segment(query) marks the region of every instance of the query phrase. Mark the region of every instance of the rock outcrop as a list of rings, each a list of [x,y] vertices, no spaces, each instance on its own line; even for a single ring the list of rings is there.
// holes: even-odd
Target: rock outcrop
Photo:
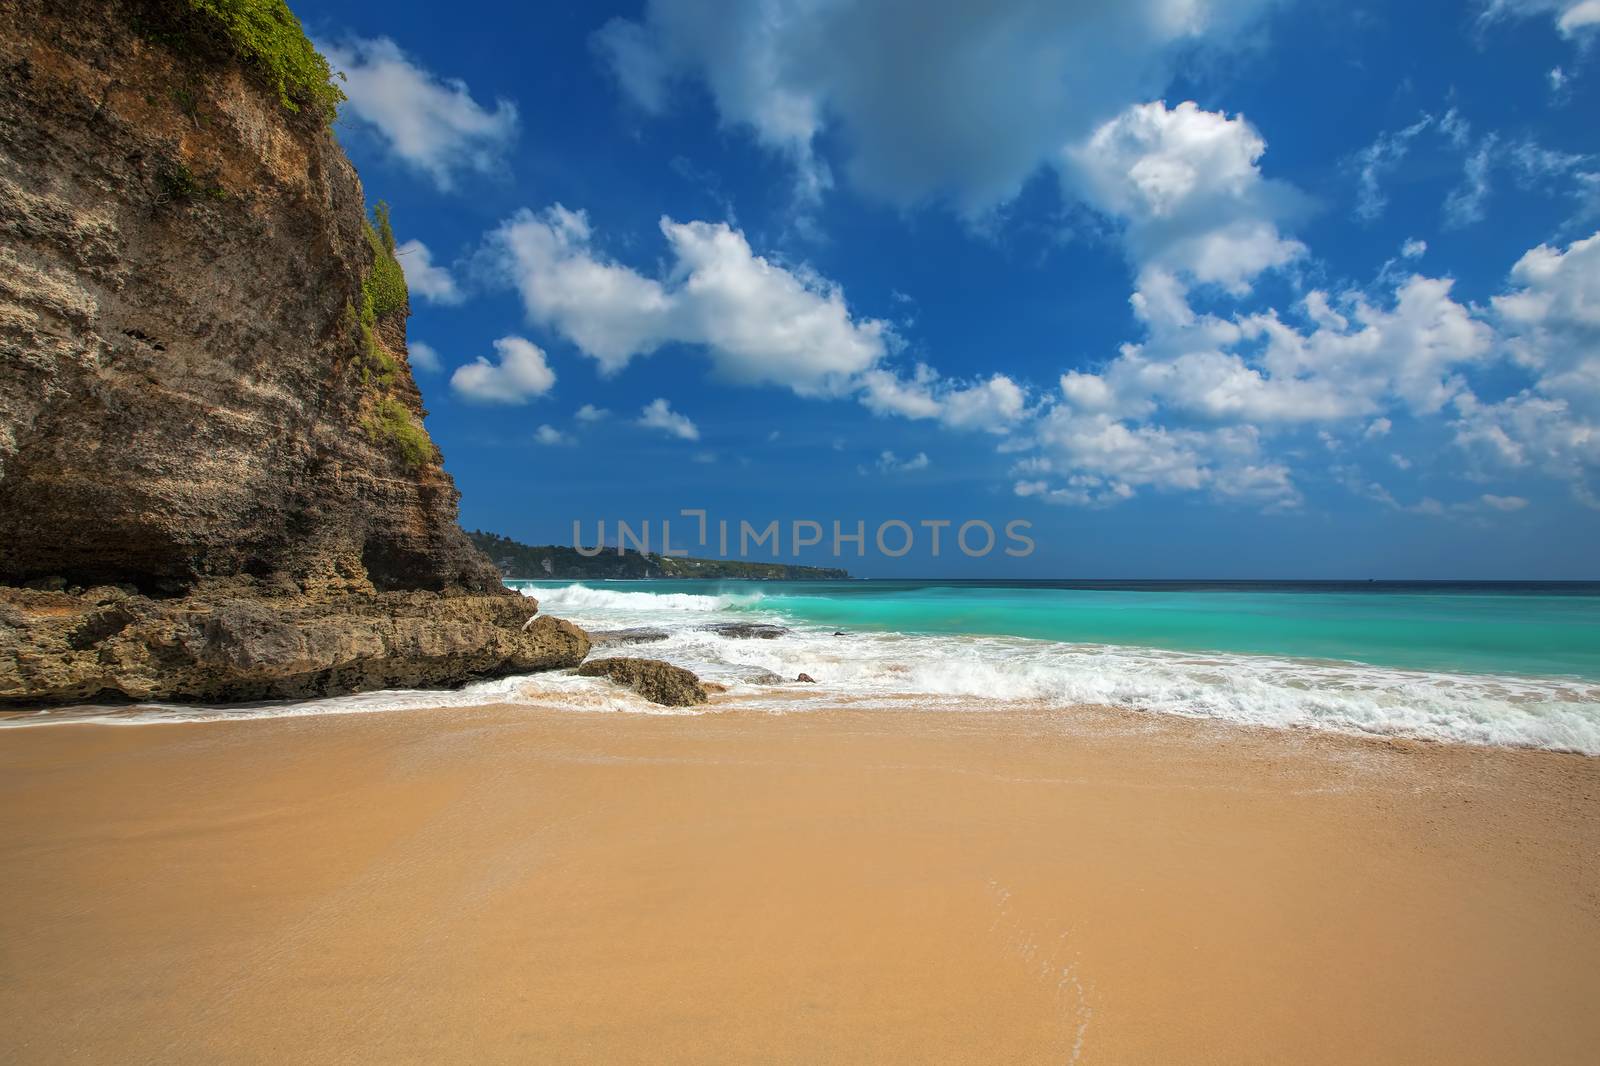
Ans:
[[[733,639],[775,639],[791,632],[787,627],[768,623],[744,622],[720,622],[706,624],[696,627],[702,630],[711,632],[723,637]]]
[[[0,671],[0,702],[60,702],[112,697],[216,702],[313,697],[379,688],[444,686],[510,672],[528,672],[573,665],[590,650],[582,630],[562,620],[535,615],[533,602],[522,597],[446,596],[425,592],[388,592],[326,600],[294,595],[266,595],[248,582],[211,582],[180,600],[155,600],[110,586],[75,594],[0,588],[0,664],[16,664]]]
[[[707,702],[708,695],[698,677],[692,672],[659,660],[624,657],[614,657],[585,662],[578,669],[578,675],[588,677],[605,677],[629,687],[651,702],[666,706],[690,706]]]
[[[652,627],[635,627],[605,631],[590,631],[589,636],[595,646],[627,645],[665,641],[671,635],[665,630]]]
[[[458,529],[457,492],[426,432],[406,349],[407,297],[385,217],[369,222],[361,185],[313,100],[298,101],[190,0],[0,0],[0,535],[0,583],[133,589],[116,604],[8,592],[0,616],[0,699],[19,702],[80,698],[100,691],[214,699],[334,692],[392,684],[451,684],[499,672],[576,664],[588,642],[557,624],[522,627],[537,605],[504,589],[493,566]]]

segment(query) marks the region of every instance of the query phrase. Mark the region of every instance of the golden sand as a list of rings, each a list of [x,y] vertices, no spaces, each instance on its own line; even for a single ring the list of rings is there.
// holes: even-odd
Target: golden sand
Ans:
[[[724,1063],[1594,1063],[1600,1050],[1600,759],[1241,729],[1091,709],[1053,714],[848,711],[660,717],[494,708],[136,727],[70,726],[0,732],[0,1061],[31,1063]]]

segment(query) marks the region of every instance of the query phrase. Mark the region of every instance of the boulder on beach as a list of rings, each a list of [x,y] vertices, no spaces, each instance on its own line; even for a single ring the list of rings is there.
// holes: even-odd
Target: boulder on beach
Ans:
[[[606,677],[615,682],[629,687],[651,702],[666,706],[689,706],[705,703],[709,697],[698,677],[690,671],[659,660],[625,657],[614,657],[583,662],[578,668],[579,677]]]
[[[816,679],[807,673],[801,672],[803,673],[798,674],[795,680],[798,683],[816,683]]]

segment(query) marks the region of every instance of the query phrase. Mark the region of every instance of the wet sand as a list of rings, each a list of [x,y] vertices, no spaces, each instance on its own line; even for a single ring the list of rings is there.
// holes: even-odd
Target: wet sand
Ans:
[[[1593,1063],[1600,1042],[1600,759],[1255,730],[1092,709],[1054,714],[849,711],[661,717],[489,708],[179,725],[54,727],[0,731],[0,1061],[27,1063],[692,1063]]]

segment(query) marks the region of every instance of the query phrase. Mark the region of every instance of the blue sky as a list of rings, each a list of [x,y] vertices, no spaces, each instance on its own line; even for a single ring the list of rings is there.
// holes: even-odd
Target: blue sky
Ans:
[[[1540,0],[1356,5],[1328,0],[921,0],[529,5],[518,11],[469,1],[449,5],[298,3],[296,12],[348,82],[338,130],[373,200],[390,202],[412,292],[413,363],[435,437],[462,492],[462,523],[537,543],[569,543],[573,521],[676,518],[682,507],[729,519],[867,523],[868,555],[841,563],[860,575],[1163,577],[1598,578],[1600,514],[1600,0]],[[881,521],[1030,521],[1031,557],[929,555],[926,531],[903,559],[876,555],[869,534]]]

